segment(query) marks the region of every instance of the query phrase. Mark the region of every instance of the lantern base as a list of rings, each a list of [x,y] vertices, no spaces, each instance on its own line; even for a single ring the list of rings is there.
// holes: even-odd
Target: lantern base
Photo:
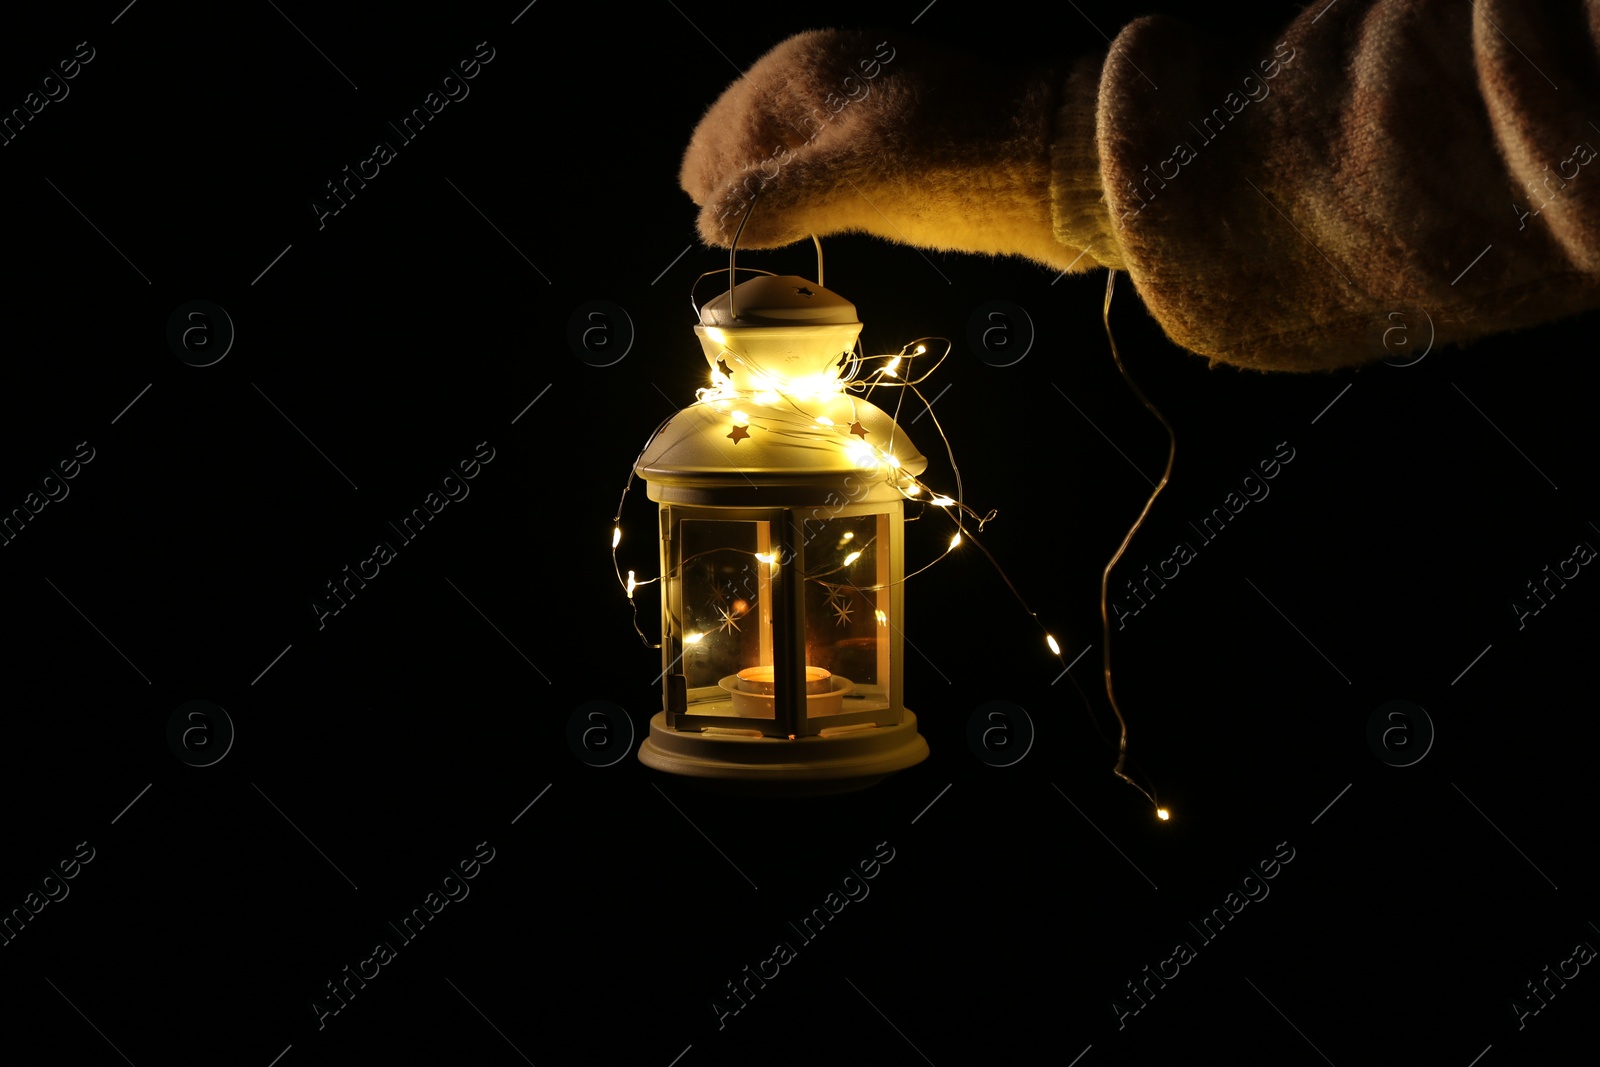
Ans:
[[[897,725],[842,730],[835,734],[794,739],[710,734],[671,730],[663,710],[651,718],[649,735],[640,745],[638,759],[654,769],[699,780],[698,784],[733,792],[773,795],[814,795],[849,792],[868,788],[892,773],[914,766],[928,756],[928,744],[917,732],[916,715],[906,710]]]

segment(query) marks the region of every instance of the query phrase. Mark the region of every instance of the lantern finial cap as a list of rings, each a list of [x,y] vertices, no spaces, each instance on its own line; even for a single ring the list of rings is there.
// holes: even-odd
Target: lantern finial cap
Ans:
[[[802,277],[791,275],[763,275],[747,280],[709,301],[701,308],[700,325],[721,327],[750,326],[836,325],[860,325],[855,305],[838,294]]]

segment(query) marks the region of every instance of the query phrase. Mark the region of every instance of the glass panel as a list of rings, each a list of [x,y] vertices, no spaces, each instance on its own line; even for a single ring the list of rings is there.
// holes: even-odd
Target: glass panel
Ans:
[[[805,602],[808,664],[847,678],[856,685],[856,696],[864,696],[863,689],[874,690],[887,685],[887,655],[889,590],[872,588],[888,583],[888,515],[870,514],[834,518],[820,524],[813,520],[807,522]]]
[[[753,556],[767,548],[768,523],[709,520],[684,520],[680,525],[682,624],[685,636],[704,635],[684,648],[683,669],[693,700],[693,690],[718,686],[721,679],[746,667],[771,662],[770,597],[763,566]]]

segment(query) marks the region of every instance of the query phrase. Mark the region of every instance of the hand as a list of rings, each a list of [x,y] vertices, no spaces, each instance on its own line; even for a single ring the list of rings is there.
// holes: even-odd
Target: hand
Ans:
[[[1062,269],[1081,253],[1054,238],[1051,209],[1051,139],[1062,78],[1057,73],[995,67],[926,43],[892,39],[892,34],[824,30],[799,34],[778,45],[721,95],[695,130],[679,173],[682,186],[700,206],[699,233],[710,244],[727,248],[753,199],[740,247],[765,248],[840,232],[864,232],[931,249],[1022,255]],[[1098,265],[1084,256],[1078,269]]]

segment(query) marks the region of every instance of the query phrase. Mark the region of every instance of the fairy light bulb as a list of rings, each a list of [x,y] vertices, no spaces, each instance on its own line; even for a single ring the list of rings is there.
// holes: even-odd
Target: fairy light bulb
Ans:
[[[1163,807],[1158,807],[1156,810],[1156,814],[1161,821],[1168,821],[1170,817],[1169,810]]]
[[[631,600],[637,587],[636,572],[630,569],[628,573],[626,588],[626,595]]]
[[[862,552],[858,550],[857,551],[853,551],[846,556],[843,562],[843,566],[848,566],[860,558]]]
[[[961,544],[962,540],[961,534],[958,531],[952,538],[949,544],[949,550],[953,550]]]
[[[704,632],[686,634],[683,638],[684,645],[694,645],[700,643],[706,635]]]
[[[1062,654],[1059,646],[1054,636],[1046,632],[1046,639],[1048,647],[1053,654],[1059,657]]]
[[[612,542],[612,548],[616,549],[620,543],[622,533],[619,525],[614,527]]]
[[[748,423],[748,416],[744,411],[736,410],[730,413],[734,423],[739,426],[746,426]]]
[[[936,506],[943,507],[948,507],[955,503],[953,499],[943,495],[937,495],[931,499],[930,503]]]
[[[897,376],[897,370],[902,360],[901,356],[896,356],[884,367],[884,373],[891,377]]]

